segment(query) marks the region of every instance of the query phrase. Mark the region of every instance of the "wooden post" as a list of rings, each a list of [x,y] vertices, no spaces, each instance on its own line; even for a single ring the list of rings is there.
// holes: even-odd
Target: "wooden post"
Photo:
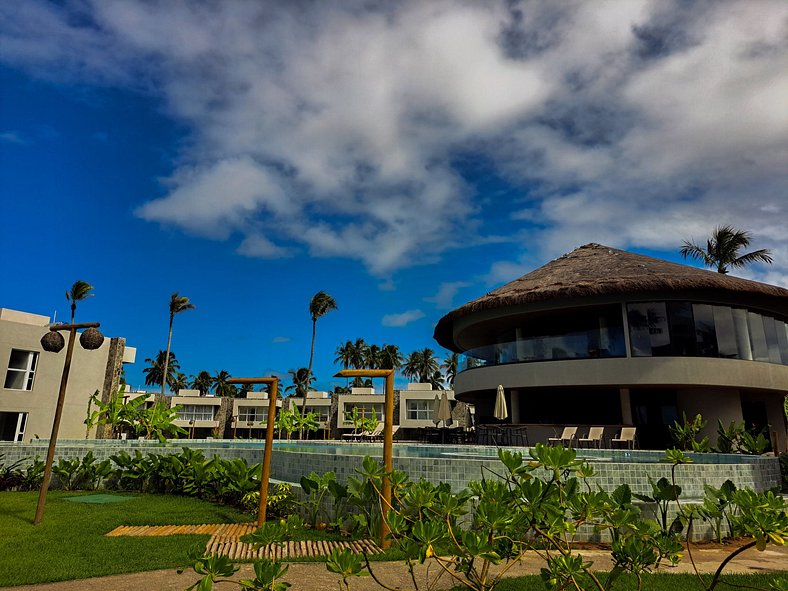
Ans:
[[[263,377],[259,378],[235,378],[228,380],[228,383],[235,384],[270,384],[269,399],[269,405],[267,421],[266,441],[264,450],[261,477],[260,500],[258,511],[257,525],[262,526],[266,520],[266,516],[268,489],[273,442],[273,434],[276,416],[276,405],[278,393],[278,383],[279,381],[277,377]]]

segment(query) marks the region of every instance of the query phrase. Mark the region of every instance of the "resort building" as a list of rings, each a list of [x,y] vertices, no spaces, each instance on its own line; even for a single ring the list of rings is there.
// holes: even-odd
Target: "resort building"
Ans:
[[[0,308],[0,368],[2,372],[3,386],[0,392],[0,441],[27,441],[36,437],[46,439],[50,436],[66,354],[65,350],[58,353],[45,352],[39,341],[49,330],[51,319],[47,316]],[[107,338],[97,350],[85,350],[75,344],[58,438],[69,439],[95,438],[95,428],[86,433],[85,423],[90,398],[96,391],[105,403],[119,386],[123,363],[134,363],[137,350],[126,346],[124,338]]]
[[[381,423],[384,417],[384,396],[381,394],[375,394],[374,388],[357,387],[353,387],[350,394],[339,394],[338,399],[336,420],[337,430],[342,431],[354,430],[354,424],[352,418],[355,409],[356,416],[366,418],[374,417]]]
[[[167,397],[170,408],[181,406],[177,411],[177,418],[173,423],[189,432],[185,437],[192,438],[204,438],[210,436],[222,437],[226,420],[226,411],[222,412],[223,401],[228,399],[211,396],[201,396],[200,390],[193,390],[181,389],[176,396]]]
[[[409,383],[407,389],[399,391],[399,426],[404,429],[417,429],[436,426],[439,422],[435,420],[436,398],[443,396],[443,391],[436,391],[432,389],[432,385],[427,383]],[[455,398],[453,390],[446,390],[447,396],[452,407],[454,407]],[[452,426],[456,427],[461,425],[458,421],[452,421]]]
[[[317,417],[319,433],[322,431],[322,438],[328,438],[331,425],[332,404],[332,400],[328,392],[322,391],[308,391],[307,396],[306,413],[314,413]],[[303,397],[288,397],[284,399],[287,409],[292,409],[296,406],[300,413],[303,402]]]
[[[246,398],[232,398],[232,412],[231,427],[233,431],[232,437],[251,438],[265,438],[268,422],[269,398],[267,392],[250,391],[246,393]],[[283,405],[282,400],[276,400],[276,407],[280,409]]]
[[[454,385],[457,400],[475,403],[477,423],[498,423],[493,417],[497,386],[504,385],[510,423],[528,425],[531,443],[554,436],[564,426],[605,426],[607,438],[623,425],[635,426],[640,448],[663,448],[671,443],[667,428],[684,413],[690,418],[699,413],[708,422],[705,431],[714,446],[718,420],[727,425],[734,420],[776,439],[779,449],[786,449],[786,427],[782,401],[788,393],[788,289],[760,283],[623,251],[597,244],[587,244],[447,314],[437,324],[434,336],[439,344],[462,355]]]

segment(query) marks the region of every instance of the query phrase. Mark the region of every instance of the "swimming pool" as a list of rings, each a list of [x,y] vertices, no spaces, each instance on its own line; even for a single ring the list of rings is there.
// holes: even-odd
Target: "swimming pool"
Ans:
[[[436,482],[448,482],[454,491],[463,490],[471,480],[495,477],[503,472],[496,447],[398,443],[393,446],[394,469],[403,470],[413,479],[424,478]],[[362,443],[275,441],[272,457],[271,478],[296,483],[311,472],[323,473],[333,470],[341,481],[356,474],[364,455],[382,459],[382,444]],[[704,493],[703,484],[719,487],[728,478],[738,487],[748,487],[760,491],[780,486],[779,462],[775,457],[722,454],[689,454],[694,463],[680,466],[676,471],[686,498],[701,498]],[[81,458],[91,450],[99,461],[122,450],[146,453],[175,453],[185,446],[202,450],[208,458],[216,455],[227,459],[242,458],[251,463],[260,463],[265,441],[233,440],[171,440],[165,446],[149,441],[89,440],[59,440],[56,458]],[[648,479],[670,478],[671,466],[660,462],[665,452],[640,450],[584,450],[578,450],[578,456],[588,460],[594,468],[596,474],[589,480],[592,486],[611,491],[621,484],[627,482],[635,493],[649,494],[651,489]],[[47,440],[41,440],[32,444],[0,443],[0,452],[8,463],[22,458],[45,457]],[[527,448],[506,448],[523,452],[527,455]]]

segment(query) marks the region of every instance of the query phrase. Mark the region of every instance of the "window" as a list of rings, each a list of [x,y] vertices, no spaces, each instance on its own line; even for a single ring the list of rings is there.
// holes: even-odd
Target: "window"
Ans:
[[[238,422],[240,424],[251,422],[267,422],[268,409],[264,407],[241,406],[243,407],[239,407]]]
[[[345,409],[345,422],[352,422],[353,407],[357,409],[357,416],[365,418],[375,418],[379,421],[383,421],[383,404],[365,403],[359,403],[347,404],[346,402]]]
[[[329,422],[329,414],[330,408],[326,406],[312,406],[308,404],[306,408],[306,413],[313,413],[316,415],[317,421],[322,422]],[[300,411],[300,405],[299,408]]]
[[[432,400],[409,400],[407,403],[407,420],[432,420],[432,408],[434,401]]]
[[[32,390],[34,376],[37,364],[38,352],[23,351],[13,349],[11,353],[4,385],[4,389],[25,390]]]
[[[214,421],[214,406],[202,405],[186,404],[178,413],[178,418],[187,421]]]

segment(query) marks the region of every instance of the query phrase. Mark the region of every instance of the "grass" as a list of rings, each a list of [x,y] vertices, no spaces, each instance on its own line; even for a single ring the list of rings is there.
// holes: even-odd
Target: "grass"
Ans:
[[[134,498],[120,503],[98,504],[84,504],[65,501],[65,497],[91,493],[51,491],[48,496],[44,521],[38,526],[32,526],[38,492],[0,492],[0,586],[31,584],[176,567],[186,564],[187,550],[198,544],[204,547],[209,535],[179,535],[159,537],[104,537],[106,533],[120,525],[150,525],[250,522],[251,517],[233,508],[185,497],[119,493]]]
[[[705,589],[695,575],[683,574],[651,574],[643,577],[643,583],[642,590],[647,591],[701,591]],[[723,575],[723,581],[716,588],[720,591],[728,591],[739,588],[768,589],[771,582],[780,580],[785,581],[787,577],[785,573],[767,574]],[[494,591],[544,591],[545,587],[539,576],[516,577],[505,579],[496,587]],[[633,591],[638,588],[635,577],[624,575],[614,585],[611,591]],[[702,576],[708,585],[711,578],[710,573]],[[468,590],[463,587],[455,587],[453,591]]]

